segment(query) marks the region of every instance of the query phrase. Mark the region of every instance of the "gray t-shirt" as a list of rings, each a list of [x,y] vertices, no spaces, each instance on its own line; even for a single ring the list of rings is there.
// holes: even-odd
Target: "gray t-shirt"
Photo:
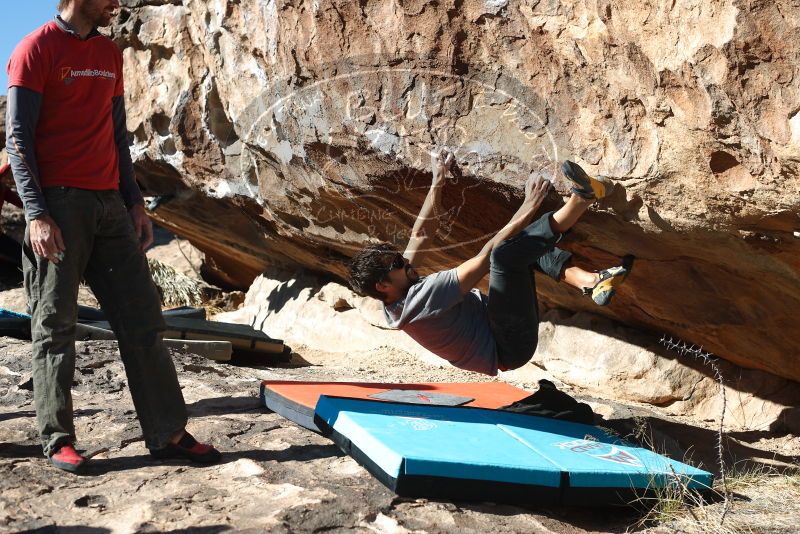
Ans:
[[[489,324],[486,299],[477,288],[462,296],[455,269],[436,273],[420,279],[417,283],[411,286],[405,298],[383,308],[389,327],[401,329],[421,345],[433,353],[447,360],[456,367],[493,376],[497,374],[497,353],[495,340]]]

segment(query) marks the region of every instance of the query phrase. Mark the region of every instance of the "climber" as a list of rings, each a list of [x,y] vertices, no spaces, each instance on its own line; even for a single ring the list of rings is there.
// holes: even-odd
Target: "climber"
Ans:
[[[422,346],[460,368],[495,376],[499,370],[518,369],[532,358],[538,343],[538,306],[533,269],[579,289],[600,306],[609,305],[619,286],[630,273],[634,257],[626,256],[620,265],[596,272],[589,272],[572,264],[571,254],[555,246],[592,203],[608,195],[613,185],[608,179],[590,177],[576,163],[566,161],[561,168],[573,185],[571,198],[558,211],[545,213],[533,222],[535,213],[553,185],[540,175],[533,175],[526,181],[524,202],[508,223],[471,259],[452,269],[420,277],[416,269],[421,263],[435,229],[435,217],[452,156],[441,152],[432,156],[433,181],[413,229],[406,251],[401,253],[389,243],[382,243],[366,246],[350,263],[349,282],[356,292],[382,301],[388,326],[404,331]],[[489,273],[488,297],[474,287]]]
[[[6,144],[18,192],[23,200],[27,224],[23,248],[24,283],[32,318],[34,398],[39,432],[44,452],[54,466],[73,473],[82,469],[87,459],[76,450],[71,389],[75,364],[75,332],[79,283],[85,278],[98,299],[115,332],[146,446],[154,458],[179,458],[202,463],[219,462],[221,454],[211,445],[199,443],[186,431],[188,414],[172,359],[161,338],[165,326],[160,301],[143,251],[152,243],[153,232],[134,173],[128,144],[123,85],[123,56],[115,44],[96,29],[110,25],[114,11],[120,7],[119,0],[59,0],[59,16],[22,39],[8,62],[9,83]]]

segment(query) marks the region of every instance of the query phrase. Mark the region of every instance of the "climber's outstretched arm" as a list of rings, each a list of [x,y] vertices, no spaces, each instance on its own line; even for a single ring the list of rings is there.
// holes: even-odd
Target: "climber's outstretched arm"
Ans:
[[[432,171],[433,176],[431,186],[412,229],[410,237],[403,256],[413,265],[419,267],[429,251],[429,246],[438,228],[438,217],[441,210],[441,194],[448,172],[453,160],[453,155],[442,148],[441,150],[431,153]]]

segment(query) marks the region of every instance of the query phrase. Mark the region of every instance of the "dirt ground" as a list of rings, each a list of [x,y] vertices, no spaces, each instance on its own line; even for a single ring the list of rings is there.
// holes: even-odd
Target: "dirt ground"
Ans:
[[[242,367],[212,362],[192,355],[173,353],[191,415],[190,430],[201,439],[213,441],[224,453],[223,463],[209,467],[192,467],[183,463],[151,461],[144,447],[114,342],[80,342],[73,390],[79,447],[90,451],[106,446],[110,451],[94,457],[85,476],[70,475],[48,466],[38,443],[28,373],[29,343],[0,337],[0,530],[53,532],[240,531],[309,532],[618,532],[627,530],[674,531],[670,525],[635,527],[643,513],[634,511],[577,509],[550,509],[492,504],[490,494],[483,503],[441,502],[398,498],[325,438],[300,427],[261,407],[258,400],[259,382],[264,379],[427,381],[476,380],[480,376],[453,369],[427,366],[391,349],[347,355],[310,351],[297,346],[291,363],[276,367]],[[678,455],[693,448],[693,459],[713,469],[714,431],[684,422],[663,420],[650,408],[589,399],[594,405],[612,408],[612,427],[646,425],[660,446]],[[800,483],[792,498],[784,494],[779,507],[766,502],[764,492],[749,488],[750,494],[741,493],[730,517],[744,516],[755,531],[791,532],[794,519],[800,516]],[[729,453],[740,460],[768,462],[780,469],[799,461],[796,439],[791,436],[733,436],[728,439]],[[704,508],[720,510],[719,503]],[[535,390],[534,384],[517,384]]]
[[[667,495],[655,510],[544,508],[532,503],[524,507],[494,504],[490,495],[481,503],[436,501],[398,498],[328,440],[264,409],[258,400],[259,382],[265,379],[394,381],[475,381],[492,379],[443,365],[434,367],[391,347],[353,353],[324,352],[295,345],[291,363],[250,367],[218,363],[175,351],[173,355],[191,417],[189,429],[200,439],[212,441],[225,455],[222,464],[206,467],[151,460],[144,446],[116,346],[113,342],[79,342],[73,391],[79,448],[89,451],[109,449],[93,458],[85,475],[77,476],[54,469],[43,456],[36,431],[30,373],[30,343],[0,336],[0,532],[188,532],[211,533],[227,531],[436,533],[533,532],[795,532],[800,510],[800,438],[758,431],[725,434],[724,445],[731,507],[723,527],[718,522],[726,504],[719,500],[700,506],[676,506]],[[630,438],[681,460],[688,460],[719,475],[716,432],[711,423],[670,417],[653,407],[590,397],[561,383],[558,387],[587,402],[606,419],[603,424]],[[159,234],[159,244],[148,254],[190,275],[200,266],[189,245]],[[19,273],[11,272],[9,284],[0,283],[0,304],[24,312],[24,294],[19,287]],[[81,302],[94,305],[90,291],[81,291]],[[536,383],[513,383],[533,393]]]

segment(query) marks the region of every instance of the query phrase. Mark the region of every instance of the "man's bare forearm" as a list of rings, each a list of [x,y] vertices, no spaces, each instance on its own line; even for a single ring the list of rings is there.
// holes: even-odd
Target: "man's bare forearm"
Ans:
[[[418,265],[425,254],[425,249],[427,244],[437,231],[437,213],[440,207],[442,183],[434,183],[431,187],[426,197],[412,229],[409,240],[404,255],[412,264]]]
[[[434,183],[430,188],[412,229],[411,234],[411,239],[422,239],[430,237],[436,233],[437,227],[436,220],[436,215],[440,208],[442,185],[441,183]]]
[[[505,226],[491,239],[487,242],[477,256],[489,256],[494,247],[503,241],[511,237],[520,232],[531,223],[538,207],[538,206],[526,200],[520,207]]]
[[[457,267],[456,272],[461,290],[465,294],[477,285],[488,273],[490,269],[491,251],[502,242],[520,232],[530,224],[535,214],[551,187],[550,183],[539,177],[535,179],[530,178],[526,184],[525,199],[520,207],[505,226],[491,239],[487,242],[479,253],[474,257]]]
[[[442,183],[434,182],[429,189],[418,215],[411,232],[411,240],[408,246],[416,245],[415,249],[421,248],[424,243],[435,235],[438,228],[438,220],[436,214],[441,210],[442,194]]]
[[[459,266],[459,281],[464,293],[477,285],[489,272],[491,252],[498,244],[522,231],[532,220],[538,206],[525,201],[509,221],[493,238],[488,241],[477,255],[463,264],[463,268]]]
[[[432,180],[431,185],[418,215],[412,228],[410,238],[403,255],[413,264],[420,265],[425,254],[427,254],[426,248],[428,243],[435,235],[438,229],[438,212],[442,211],[440,206],[442,190],[449,166],[452,162],[452,155],[443,150],[432,154]]]

